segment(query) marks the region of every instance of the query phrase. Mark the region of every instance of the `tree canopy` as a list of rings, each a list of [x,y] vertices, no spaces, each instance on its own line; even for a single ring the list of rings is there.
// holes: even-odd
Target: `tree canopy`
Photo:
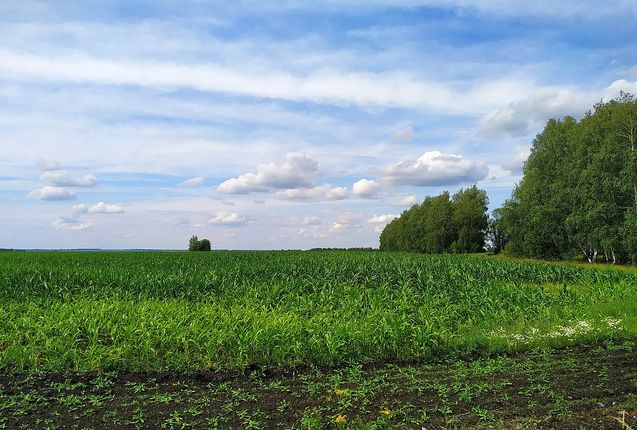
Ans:
[[[487,209],[488,199],[485,191],[478,189],[475,185],[469,188],[461,190],[452,196],[447,191],[435,197],[428,197],[420,204],[415,205],[402,213],[400,217],[394,219],[385,227],[380,236],[380,250],[407,251],[430,253],[458,252],[462,253],[483,251],[485,244],[485,234],[488,224]]]
[[[210,251],[211,249],[211,244],[209,240],[207,239],[201,239],[200,241],[196,235],[191,237],[189,244],[188,250],[191,251]]]
[[[524,166],[523,178],[499,212],[498,226],[508,241],[506,248],[511,254],[543,258],[561,258],[579,254],[592,263],[602,257],[607,261],[637,262],[637,102],[634,96],[623,93],[618,99],[599,103],[579,122],[570,116],[560,120],[549,120],[544,129],[533,141],[531,153]]]

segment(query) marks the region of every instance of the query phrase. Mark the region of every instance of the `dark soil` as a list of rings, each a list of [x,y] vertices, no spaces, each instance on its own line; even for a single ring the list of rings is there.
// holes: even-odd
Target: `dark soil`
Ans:
[[[403,429],[489,428],[500,429],[637,429],[637,339],[629,342],[609,343],[551,351],[537,351],[518,355],[433,363],[379,364],[341,368],[265,369],[254,368],[245,372],[153,373],[52,374],[0,374],[0,429],[135,429],[235,428],[250,429],[394,428]]]

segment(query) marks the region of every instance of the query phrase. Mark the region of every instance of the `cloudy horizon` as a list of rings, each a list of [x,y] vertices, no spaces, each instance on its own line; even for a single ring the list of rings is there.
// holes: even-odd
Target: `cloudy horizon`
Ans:
[[[191,235],[208,238],[216,249],[272,249],[377,246],[379,232],[394,216],[428,196],[477,184],[488,192],[491,210],[502,204],[518,181],[533,139],[549,118],[582,117],[597,101],[613,99],[622,91],[637,93],[637,54],[635,50],[637,6],[629,0],[608,1],[603,8],[594,1],[414,0],[273,2],[167,1],[115,1],[67,2],[26,0],[3,2],[0,7],[0,248],[134,248],[185,249]]]

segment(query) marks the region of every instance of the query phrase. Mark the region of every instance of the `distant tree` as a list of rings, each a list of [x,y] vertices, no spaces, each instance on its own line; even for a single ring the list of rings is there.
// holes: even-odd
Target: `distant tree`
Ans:
[[[191,251],[210,251],[211,249],[211,244],[209,240],[205,239],[199,240],[197,236],[196,235],[191,237],[189,244],[188,250]]]
[[[207,239],[203,239],[199,241],[199,244],[198,251],[211,251],[211,242]]]
[[[198,236],[195,235],[191,237],[189,241],[189,245],[188,250],[191,251],[195,251],[197,250],[199,239],[198,241]]]

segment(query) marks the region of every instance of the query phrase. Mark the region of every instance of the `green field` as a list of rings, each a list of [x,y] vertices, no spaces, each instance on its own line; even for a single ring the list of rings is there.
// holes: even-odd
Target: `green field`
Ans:
[[[430,255],[352,251],[271,252],[153,253],[114,252],[110,253],[0,253],[0,368],[7,372],[112,371],[180,371],[245,369],[251,366],[284,367],[303,365],[332,365],[464,357],[605,340],[634,338],[637,334],[637,272],[457,255]]]

